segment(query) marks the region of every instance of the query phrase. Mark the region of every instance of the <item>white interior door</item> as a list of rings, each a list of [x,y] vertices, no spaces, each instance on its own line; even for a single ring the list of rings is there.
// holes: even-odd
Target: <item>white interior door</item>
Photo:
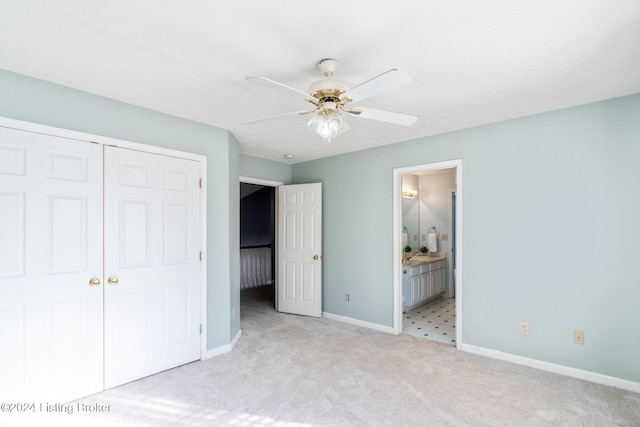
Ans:
[[[322,310],[322,188],[320,182],[310,184],[286,185],[278,187],[278,234],[277,243],[278,247],[277,288],[276,302],[278,311],[288,313],[320,317]]]
[[[198,359],[200,355],[200,309],[199,162],[113,147],[105,147],[105,183],[104,187],[105,209],[105,389]]]
[[[103,249],[102,187],[103,171],[101,145],[0,127],[0,402],[63,402],[100,391],[103,387],[103,319],[102,315],[103,295],[102,271]]]

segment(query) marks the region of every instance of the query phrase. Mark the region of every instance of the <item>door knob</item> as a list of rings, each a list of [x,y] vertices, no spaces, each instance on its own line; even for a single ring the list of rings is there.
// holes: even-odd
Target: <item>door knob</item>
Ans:
[[[90,278],[89,284],[91,287],[95,287],[100,285],[101,283],[100,279],[96,277],[95,277],[91,279]]]
[[[119,281],[118,277],[112,276],[108,278],[108,283],[111,285],[117,285]]]
[[[319,260],[320,258],[320,256],[318,255],[316,255],[312,258],[315,260]]]

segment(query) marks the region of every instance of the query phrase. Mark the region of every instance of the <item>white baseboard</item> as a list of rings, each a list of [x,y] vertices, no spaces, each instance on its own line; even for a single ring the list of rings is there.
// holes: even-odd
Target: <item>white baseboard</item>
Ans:
[[[236,335],[232,341],[230,345],[231,345],[231,350],[233,350],[233,349],[239,340],[242,335],[242,331],[243,330],[239,329]]]
[[[330,319],[339,321],[375,330],[392,334],[394,333],[393,327],[390,327],[360,320],[343,316],[338,315],[331,313],[326,312],[322,312],[323,317]]]
[[[626,380],[601,374],[538,360],[490,349],[467,344],[462,344],[457,347],[463,351],[510,362],[550,372],[601,384],[615,387],[633,392],[640,393],[640,383]]]
[[[226,353],[232,351],[242,335],[242,331],[240,329],[230,344],[225,345],[211,349],[206,352],[204,360],[219,356]]]

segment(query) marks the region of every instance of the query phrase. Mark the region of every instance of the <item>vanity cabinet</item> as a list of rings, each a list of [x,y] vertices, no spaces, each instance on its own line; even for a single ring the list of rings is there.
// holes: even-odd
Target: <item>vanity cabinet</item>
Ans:
[[[403,311],[409,311],[435,298],[444,292],[445,288],[445,259],[435,261],[403,266]]]
[[[440,261],[439,263],[442,263],[442,266],[437,268],[433,273],[433,293],[438,294],[443,293],[445,289],[445,270],[444,261]]]
[[[410,277],[409,305],[415,305],[421,302],[424,294],[424,289],[422,279],[422,274],[415,274]],[[415,269],[411,269],[412,272]]]

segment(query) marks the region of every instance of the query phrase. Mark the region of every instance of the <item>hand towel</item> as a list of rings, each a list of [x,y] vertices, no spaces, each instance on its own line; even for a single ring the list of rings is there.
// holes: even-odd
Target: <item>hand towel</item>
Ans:
[[[437,252],[437,235],[435,231],[430,231],[428,234],[428,248],[429,252]]]

